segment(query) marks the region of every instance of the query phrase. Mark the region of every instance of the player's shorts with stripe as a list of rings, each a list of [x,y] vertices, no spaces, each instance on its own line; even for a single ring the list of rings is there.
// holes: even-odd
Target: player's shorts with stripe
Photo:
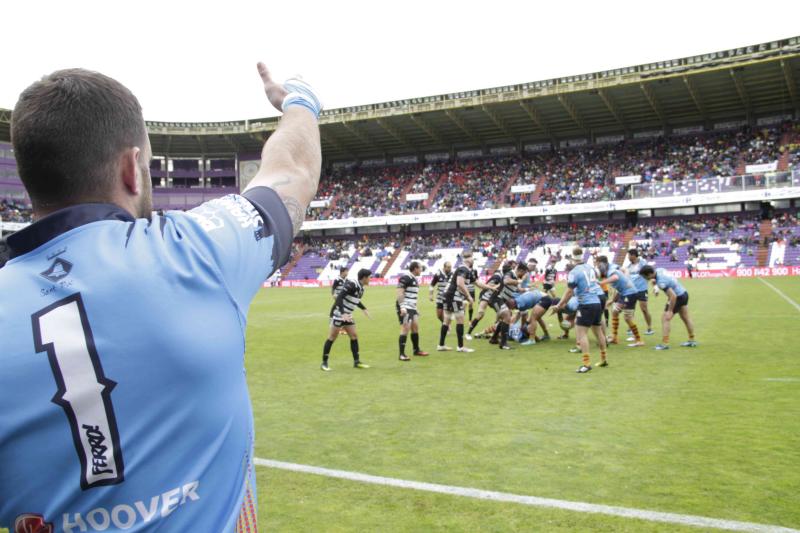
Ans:
[[[503,312],[508,311],[508,307],[506,303],[499,297],[494,297],[490,302],[491,307],[495,310],[498,314]]]
[[[444,304],[444,311],[451,313],[463,313],[465,306],[465,302],[461,300],[447,299]]]
[[[576,315],[576,324],[584,327],[601,326],[602,310],[601,304],[597,303],[595,304],[584,304],[579,306]]]
[[[673,312],[677,314],[680,308],[688,305],[689,297],[688,291],[683,294],[677,297],[673,311]],[[665,311],[669,310],[669,303],[667,303],[665,307]]]
[[[645,291],[641,291],[636,294],[636,297],[638,301],[647,302],[648,300],[648,290],[643,290]]]
[[[401,316],[399,307],[396,311],[399,322],[402,326],[405,323],[410,323],[413,321],[414,317],[419,316],[418,310],[406,309],[406,316]]]
[[[473,301],[475,300],[475,289],[473,288],[469,290],[468,291]]]
[[[546,310],[548,310],[552,305],[552,298],[548,296],[543,296],[536,305],[541,307]]]
[[[491,302],[493,298],[493,292],[489,290],[485,290],[487,291],[482,291],[480,294],[480,300],[488,303],[492,303]]]

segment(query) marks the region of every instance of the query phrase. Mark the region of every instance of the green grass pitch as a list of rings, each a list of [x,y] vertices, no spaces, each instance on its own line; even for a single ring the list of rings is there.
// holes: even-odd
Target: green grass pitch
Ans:
[[[800,365],[797,358],[800,312],[756,278],[686,281],[700,345],[696,350],[677,347],[686,334],[680,319],[673,320],[672,350],[660,353],[651,349],[660,339],[660,316],[665,297],[651,298],[656,334],[646,338],[647,348],[610,347],[610,368],[596,368],[587,375],[576,375],[580,355],[566,352],[574,341],[555,341],[503,352],[481,340],[470,341],[474,354],[435,353],[439,330],[432,303],[421,299],[421,345],[433,355],[404,363],[397,360],[398,325],[394,310],[394,288],[369,287],[364,298],[373,320],[356,311],[363,360],[373,368],[353,370],[348,340],[342,336],[333,347],[329,374],[319,370],[331,299],[327,289],[270,289],[261,291],[249,311],[246,370],[255,414],[257,457],[410,480],[551,498],[800,528]],[[689,527],[422,492],[258,467],[260,530],[275,531],[698,531]],[[800,281],[796,278],[768,278],[769,283],[800,303]],[[551,333],[558,331],[555,317],[547,316]],[[480,327],[488,325],[493,314],[490,310]],[[447,342],[455,347],[454,331]]]

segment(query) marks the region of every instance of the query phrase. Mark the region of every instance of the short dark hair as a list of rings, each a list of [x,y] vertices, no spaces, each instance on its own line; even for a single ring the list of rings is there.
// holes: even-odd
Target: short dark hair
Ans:
[[[651,265],[645,265],[640,269],[639,274],[644,277],[647,276],[652,275],[655,271],[654,267]]]
[[[349,267],[345,266],[343,266],[339,268],[339,272],[341,273],[350,271],[349,270]]]
[[[420,263],[416,261],[412,261],[409,265],[409,271],[412,271],[416,269],[421,267],[421,265]]]
[[[363,268],[358,271],[358,272],[357,276],[358,280],[365,279],[363,278],[368,278],[372,275],[372,271],[369,269]]]
[[[627,253],[630,255],[637,257],[639,256],[639,254],[638,249],[634,248],[630,248]]]
[[[468,258],[473,256],[473,252],[470,250],[464,250],[461,255],[463,259],[464,258]]]
[[[521,262],[517,264],[516,269],[516,270],[521,271],[528,272],[529,270],[526,264]]]
[[[111,190],[119,154],[122,150],[136,146],[142,147],[148,137],[140,104],[130,90],[115,80],[102,74],[82,69],[68,69],[54,72],[31,85],[22,92],[11,116],[11,136],[19,174],[35,207],[40,206],[60,206],[94,200],[101,201],[106,198]]]
[[[596,260],[601,263],[608,264],[609,262],[608,258],[604,255],[601,255],[597,257]]]

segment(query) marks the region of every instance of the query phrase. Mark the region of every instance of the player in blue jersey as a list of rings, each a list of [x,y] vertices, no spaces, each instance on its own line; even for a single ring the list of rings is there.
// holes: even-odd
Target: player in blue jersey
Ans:
[[[552,305],[552,298],[538,290],[534,289],[517,295],[510,299],[506,300],[506,305],[511,311],[516,310],[520,313],[520,322],[522,313],[530,312],[527,323],[524,325],[527,330],[526,340],[521,340],[519,345],[533,345],[535,342],[549,340],[550,336],[545,323],[542,317]],[[536,335],[537,325],[542,327],[543,333],[543,337],[539,338]]]
[[[640,269],[640,275],[655,284],[657,288],[663,290],[668,300],[662,318],[662,343],[656,346],[655,350],[664,350],[669,349],[670,325],[674,314],[678,313],[687,330],[688,340],[682,343],[682,347],[696,347],[694,326],[690,316],[688,307],[689,295],[685,288],[666,270],[662,268],[655,269],[650,264]]]
[[[640,269],[648,264],[646,260],[640,257],[638,249],[632,248],[627,253],[629,261],[628,267],[624,270],[630,277],[638,291],[637,295],[638,305],[641,310],[647,326],[644,335],[653,335],[652,324],[652,317],[649,311],[648,304],[648,282],[640,274]]]
[[[608,366],[606,350],[606,340],[601,329],[602,317],[602,307],[600,299],[591,289],[592,285],[597,283],[596,274],[594,269],[582,261],[584,251],[579,247],[575,247],[572,254],[575,264],[569,272],[567,281],[568,288],[553,312],[563,311],[573,294],[578,298],[579,306],[576,315],[576,336],[582,351],[582,365],[575,371],[579,373],[586,373],[592,370],[589,348],[588,331],[592,330],[599,344],[601,359],[598,366]]]
[[[638,299],[638,291],[629,276],[624,273],[617,265],[609,262],[606,256],[599,256],[597,260],[602,285],[610,286],[614,288],[616,294],[612,310],[612,338],[610,343],[618,345],[619,316],[621,312],[634,337],[634,342],[627,346],[632,347],[644,346],[638,328],[634,322],[633,317]]]
[[[0,272],[0,290],[5,298],[0,310],[0,466],[0,530],[79,533],[90,531],[210,531],[227,533],[256,530],[256,491],[253,458],[254,425],[244,369],[244,334],[249,304],[269,275],[288,260],[293,236],[300,230],[306,208],[317,189],[321,163],[318,121],[321,104],[308,85],[296,79],[281,85],[273,82],[264,64],[257,65],[268,99],[284,115],[263,149],[260,170],[242,193],[207,202],[190,211],[152,215],[149,141],[139,102],[128,89],[105,75],[80,69],[57,71],[34,83],[21,94],[11,117],[11,133],[19,174],[32,201],[36,222],[7,239],[13,256]]]

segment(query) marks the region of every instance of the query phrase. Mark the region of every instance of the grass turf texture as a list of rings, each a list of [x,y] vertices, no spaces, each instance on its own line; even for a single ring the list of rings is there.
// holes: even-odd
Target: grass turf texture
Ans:
[[[319,370],[331,299],[328,289],[277,289],[261,291],[250,309],[247,340],[247,370],[256,423],[256,456],[265,458],[404,479],[576,501],[800,528],[800,507],[792,503],[800,492],[800,407],[800,371],[795,361],[799,312],[756,278],[686,281],[700,348],[688,349],[677,346],[686,338],[683,323],[673,319],[672,350],[657,353],[664,296],[649,299],[656,335],[646,338],[647,348],[610,347],[610,368],[596,368],[587,375],[574,374],[581,355],[566,352],[575,341],[553,341],[505,352],[479,339],[467,343],[476,353],[435,352],[439,327],[432,302],[422,301],[421,345],[433,355],[408,362],[397,361],[398,325],[394,308],[394,288],[368,287],[364,300],[373,320],[356,311],[362,358],[372,369],[354,370],[346,336],[332,347],[330,374]],[[592,515],[371,485],[258,467],[260,529],[275,531],[503,531],[521,530],[672,531],[697,529],[601,515]],[[800,284],[796,278],[767,278],[777,288],[800,303]],[[559,333],[556,317],[546,316],[551,335]],[[478,328],[488,326],[494,314],[490,310]],[[643,331],[643,319],[637,310],[636,320]],[[455,347],[454,330],[447,341]]]

